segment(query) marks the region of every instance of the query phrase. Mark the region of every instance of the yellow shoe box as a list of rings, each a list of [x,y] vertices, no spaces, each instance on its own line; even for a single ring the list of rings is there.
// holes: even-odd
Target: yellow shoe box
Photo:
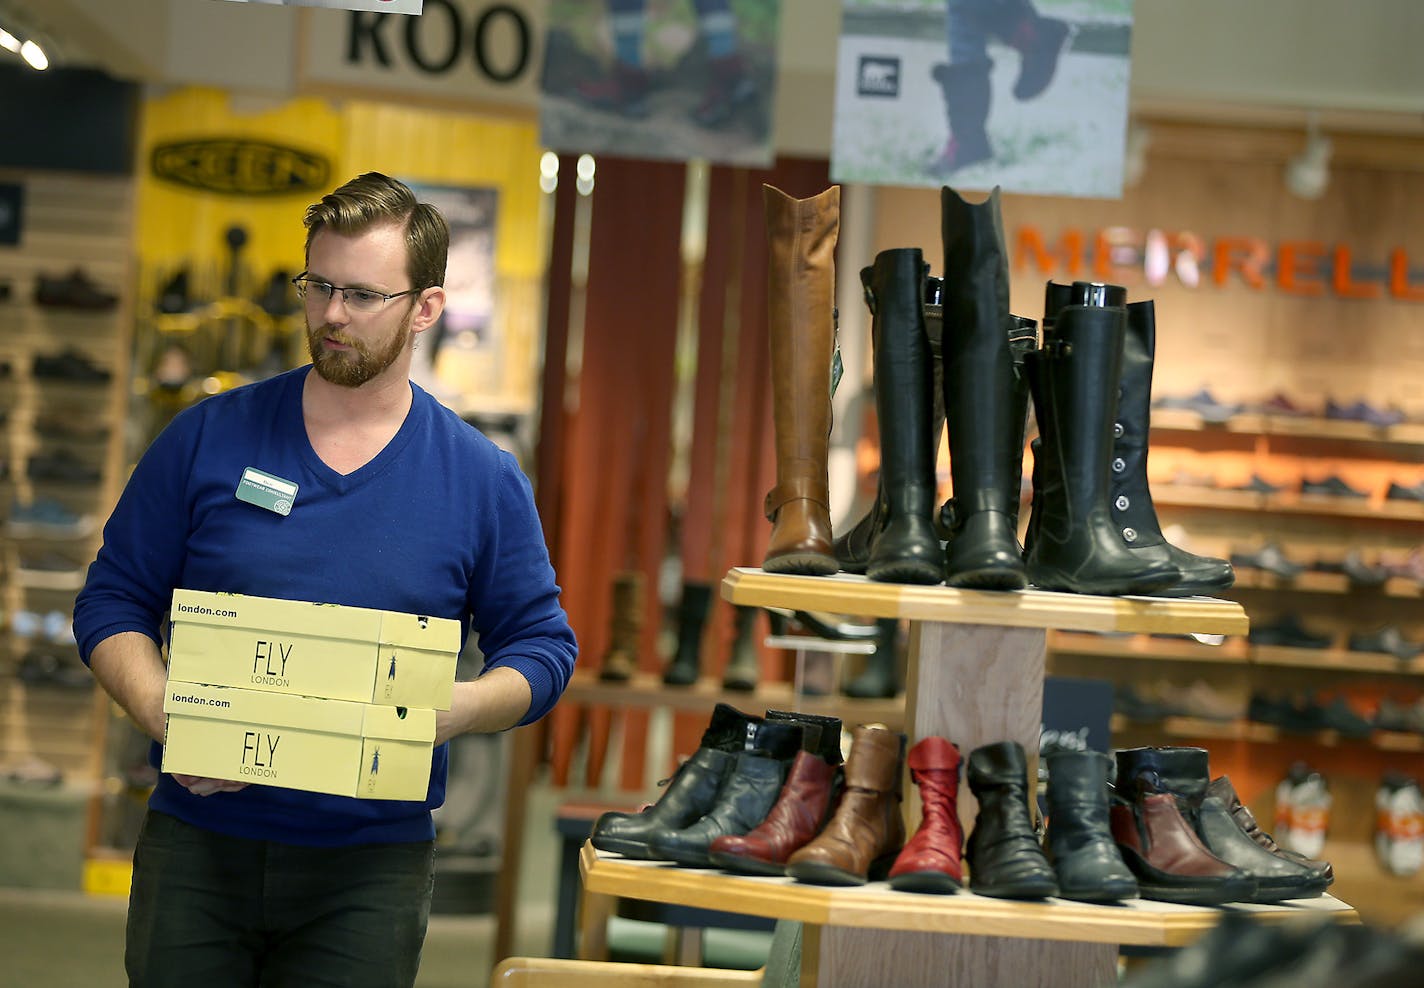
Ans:
[[[382,610],[180,589],[174,592],[169,649],[169,678],[173,680],[396,706],[449,709],[460,642],[458,621]]]
[[[435,712],[427,708],[402,708],[236,688],[195,684],[169,679],[163,709],[168,714],[162,771],[361,798],[425,800],[428,788],[435,731]]]

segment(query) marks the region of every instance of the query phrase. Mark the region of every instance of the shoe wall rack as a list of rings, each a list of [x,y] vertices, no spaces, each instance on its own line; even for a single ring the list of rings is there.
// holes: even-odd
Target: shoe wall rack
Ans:
[[[99,828],[109,705],[78,657],[70,626],[74,596],[98,547],[100,525],[112,506],[123,468],[127,379],[132,317],[130,298],[134,193],[129,178],[25,171],[0,171],[0,181],[22,187],[23,203],[19,244],[0,246],[0,534],[0,612],[0,773],[8,785],[59,786],[91,793],[85,849],[93,845]]]
[[[1086,988],[1114,982],[1119,945],[1181,945],[1215,924],[1214,911],[1145,901],[1124,906],[1087,906],[1060,902],[1014,903],[963,893],[943,897],[894,892],[881,882],[848,890],[799,885],[787,879],[731,876],[600,856],[589,844],[581,859],[586,894],[640,898],[799,920],[805,923],[802,985],[1041,984]],[[905,703],[905,729],[912,741],[934,733],[952,739],[964,752],[993,741],[1013,740],[1036,752],[1039,738],[1048,630],[1178,634],[1243,634],[1248,621],[1240,605],[1228,601],[1097,597],[1036,591],[1008,594],[879,583],[847,575],[825,578],[772,575],[757,569],[733,569],[722,582],[723,596],[733,603],[909,619],[911,647]],[[1327,895],[1307,908],[1344,921],[1358,921],[1353,908]],[[1269,920],[1301,915],[1302,906],[1251,908]],[[977,810],[971,792],[960,792],[960,816],[970,825]]]

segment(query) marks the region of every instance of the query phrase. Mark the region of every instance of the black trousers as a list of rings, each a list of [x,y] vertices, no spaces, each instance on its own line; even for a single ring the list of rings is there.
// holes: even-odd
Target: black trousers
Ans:
[[[432,842],[371,845],[343,848],[314,848],[218,835],[150,810],[137,842],[128,918],[125,962],[131,988],[409,988],[414,984],[427,927],[433,886],[434,850]]]

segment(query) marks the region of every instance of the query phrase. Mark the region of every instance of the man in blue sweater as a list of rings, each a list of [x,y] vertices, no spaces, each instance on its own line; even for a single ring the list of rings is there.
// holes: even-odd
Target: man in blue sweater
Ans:
[[[74,626],[82,655],[103,687],[154,740],[154,765],[164,733],[162,634],[175,587],[395,610],[451,618],[477,634],[486,665],[477,680],[456,683],[451,710],[439,714],[431,780],[424,802],[361,800],[214,779],[160,775],[136,849],[125,962],[133,986],[413,985],[428,917],[433,875],[433,809],[444,801],[449,738],[465,732],[496,732],[537,720],[553,708],[572,670],[578,648],[564,613],[528,483],[512,458],[408,380],[412,348],[443,311],[448,229],[440,213],[385,175],[368,172],[307,209],[307,271],[295,281],[304,300],[311,365],[210,398],[180,414],[142,456],[104,530],[104,542],[75,605]],[[290,505],[258,506],[234,494],[249,467],[296,486]]]

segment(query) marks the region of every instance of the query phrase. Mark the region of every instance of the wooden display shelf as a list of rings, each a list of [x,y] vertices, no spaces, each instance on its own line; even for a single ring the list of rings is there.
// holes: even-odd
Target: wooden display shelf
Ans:
[[[1284,741],[1309,744],[1331,748],[1346,744],[1366,745],[1382,751],[1406,753],[1424,752],[1424,735],[1395,731],[1375,730],[1367,738],[1350,738],[1334,730],[1295,732],[1241,718],[1229,721],[1179,716],[1171,716],[1155,721],[1135,720],[1114,714],[1110,724],[1114,736],[1138,732],[1160,738],[1229,740],[1266,744],[1274,744]]]
[[[1249,647],[1250,661],[1259,665],[1330,670],[1355,673],[1382,673],[1396,675],[1424,675],[1424,656],[1409,660],[1401,660],[1391,655],[1380,653],[1359,652],[1336,648],[1316,649],[1253,645]]]
[[[741,876],[708,870],[697,870],[603,854],[586,842],[581,851],[580,868],[586,890],[593,893],[715,909],[746,914],[790,919],[817,926],[956,934],[1121,945],[1174,947],[1190,943],[1218,923],[1221,913],[1218,909],[1139,900],[1116,905],[1091,905],[1058,899],[1030,902],[991,898],[966,891],[944,896],[900,892],[879,881],[855,888],[833,888],[799,883],[790,878]],[[1351,924],[1360,921],[1354,908],[1329,895],[1274,905],[1232,905],[1268,923],[1323,916]]]
[[[1329,419],[1318,416],[1294,416],[1247,413],[1238,414],[1222,424],[1205,422],[1197,413],[1182,409],[1152,409],[1151,426],[1153,434],[1177,432],[1203,433],[1220,432],[1249,436],[1270,437],[1274,436],[1408,447],[1424,446],[1424,424],[1407,422],[1392,426],[1377,426],[1361,421]]]
[[[565,702],[622,707],[666,708],[687,711],[709,711],[719,702],[746,709],[793,709],[801,712],[837,716],[859,723],[882,723],[897,728],[904,720],[904,698],[863,699],[837,695],[817,695],[795,692],[791,683],[779,682],[760,685],[755,691],[736,691],[723,688],[716,679],[705,677],[690,686],[666,686],[657,674],[639,672],[626,682],[604,682],[591,673],[574,673],[564,695]]]
[[[1142,635],[1132,635],[1128,637],[1107,637],[1081,633],[1055,631],[1050,636],[1048,646],[1051,653],[1058,654],[1166,661],[1238,664],[1248,662],[1248,649],[1244,638],[1234,637],[1219,645],[1208,645],[1188,639],[1165,639]]]
[[[873,582],[862,576],[846,574],[824,577],[771,574],[755,568],[733,568],[723,580],[723,597],[738,605],[771,606],[871,617],[900,618],[929,622],[1009,628],[1117,632],[1197,633],[1239,635],[1249,630],[1246,615],[1238,603],[1210,598],[1107,597],[1035,590],[1007,592],[964,590],[942,586],[924,586]]]
[[[1266,571],[1248,568],[1237,568],[1233,589],[1358,595],[1363,596],[1378,595],[1416,600],[1424,595],[1424,586],[1417,581],[1406,577],[1391,577],[1383,586],[1376,588],[1361,588],[1353,586],[1344,574],[1307,571],[1292,579],[1285,579]]]
[[[1304,495],[1289,491],[1266,495],[1247,491],[1165,484],[1153,486],[1153,501],[1158,507],[1197,508],[1243,512],[1269,512],[1283,514],[1341,518],[1355,520],[1398,522],[1424,522],[1424,504],[1401,501],[1381,501],[1371,498],[1346,498],[1321,495]]]

